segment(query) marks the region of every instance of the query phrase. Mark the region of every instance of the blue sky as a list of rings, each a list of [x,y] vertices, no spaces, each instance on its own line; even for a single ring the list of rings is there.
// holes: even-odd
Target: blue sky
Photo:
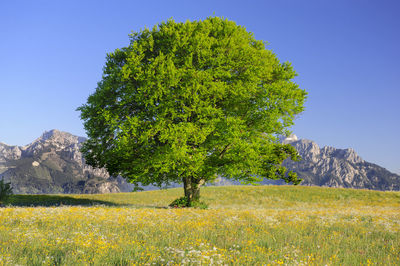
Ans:
[[[0,1],[0,141],[12,145],[26,145],[41,135],[44,131],[56,128],[77,135],[86,136],[76,108],[83,104],[101,79],[106,53],[129,44],[128,34],[154,25],[171,18],[177,21],[197,20],[212,16],[222,16],[231,20],[253,32],[256,39],[267,41],[271,50],[283,61],[290,61],[299,75],[295,81],[309,93],[305,111],[296,121],[293,132],[301,138],[313,139],[321,146],[332,146],[338,148],[352,148],[366,160],[380,165],[394,172],[400,173],[400,86],[398,80],[400,76],[400,1],[340,0],[297,1],[293,0],[259,1],[110,1],[53,1],[16,1]]]

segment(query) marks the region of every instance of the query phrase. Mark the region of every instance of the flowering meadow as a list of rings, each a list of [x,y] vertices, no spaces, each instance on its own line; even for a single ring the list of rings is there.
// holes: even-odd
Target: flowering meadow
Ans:
[[[183,189],[172,189],[156,191],[94,195],[17,195],[11,198],[7,206],[0,209],[0,265],[286,265],[400,265],[400,193],[345,189],[293,186],[234,186],[230,187],[202,187],[202,199],[211,207],[207,210],[167,208],[168,204],[183,193]]]

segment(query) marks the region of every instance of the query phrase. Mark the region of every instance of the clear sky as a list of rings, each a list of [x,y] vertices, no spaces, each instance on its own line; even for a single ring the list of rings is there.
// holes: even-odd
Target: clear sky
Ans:
[[[0,1],[0,142],[12,145],[25,145],[37,138],[46,130],[57,129],[81,136],[86,136],[76,108],[83,104],[101,79],[106,53],[129,44],[128,34],[154,25],[171,18],[177,21],[197,20],[212,16],[222,16],[231,20],[253,32],[256,39],[267,41],[269,46],[282,61],[290,61],[299,75],[295,81],[309,93],[305,111],[296,121],[293,132],[301,138],[313,139],[321,146],[332,146],[338,148],[353,148],[365,160],[378,164],[394,172],[400,173],[400,2],[381,0],[316,0],[234,1],[230,0],[196,1],[126,1],[112,0],[106,1],[72,0]]]

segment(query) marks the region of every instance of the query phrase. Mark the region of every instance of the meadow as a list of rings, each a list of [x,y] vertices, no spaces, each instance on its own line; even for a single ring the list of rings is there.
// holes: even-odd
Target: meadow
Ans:
[[[182,188],[156,191],[92,195],[14,195],[4,208],[0,208],[0,265],[286,265],[400,265],[400,192],[385,192],[362,190],[293,186],[232,186],[228,187],[202,187],[202,198],[209,206],[208,210],[167,208],[168,204],[183,194]]]

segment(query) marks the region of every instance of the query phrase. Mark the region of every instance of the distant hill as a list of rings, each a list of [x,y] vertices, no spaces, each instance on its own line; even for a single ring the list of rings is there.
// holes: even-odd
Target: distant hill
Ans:
[[[47,132],[30,144],[25,146],[9,146],[0,142],[0,179],[3,178],[7,181],[11,181],[15,193],[22,194],[89,193],[127,192],[132,190],[133,186],[120,177],[114,178],[109,176],[105,169],[94,169],[86,164],[79,149],[86,138],[75,136],[69,133],[56,130],[52,130]],[[291,144],[297,149],[303,160],[299,162],[287,160],[283,163],[288,169],[296,172],[303,180],[302,185],[307,185],[350,188],[358,188],[378,190],[400,190],[400,176],[390,172],[375,164],[364,161],[351,149],[338,149],[331,147],[325,147],[321,148],[313,141],[298,138],[293,135],[281,141]],[[225,185],[240,184],[240,182],[219,178],[214,185]],[[285,183],[280,180],[271,180],[265,179],[260,183],[280,185]],[[145,190],[158,189],[154,186],[145,186]],[[169,187],[176,187],[180,184],[173,184]]]
[[[85,138],[75,136],[69,133],[63,132],[56,130],[52,130],[47,132],[30,144],[22,147],[16,146],[9,146],[0,142],[0,180],[2,177],[6,181],[10,181],[14,189],[14,193],[30,194],[57,193],[101,193],[127,191],[127,184],[120,178],[116,179],[109,176],[107,172],[103,169],[95,169],[85,164],[85,161],[80,151],[81,145]]]
[[[299,139],[294,135],[283,140],[284,143],[288,143],[295,147],[303,159],[299,162],[295,162],[288,160],[283,163],[287,168],[296,172],[303,180],[302,185],[308,185],[334,187],[367,189],[378,190],[400,190],[400,176],[390,172],[384,168],[372,163],[364,161],[353,149],[338,149],[331,147],[326,147],[320,148],[314,141],[303,139]]]

